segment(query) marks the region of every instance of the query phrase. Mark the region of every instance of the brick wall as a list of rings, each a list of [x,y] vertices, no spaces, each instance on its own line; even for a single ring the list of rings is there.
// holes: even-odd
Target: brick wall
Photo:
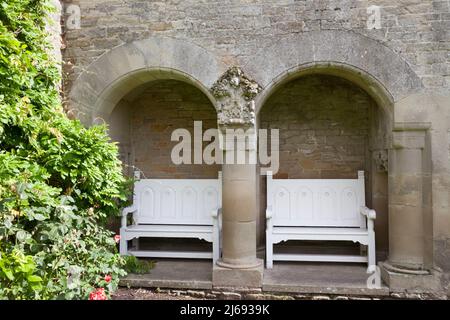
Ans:
[[[218,166],[198,165],[175,165],[171,160],[171,149],[179,142],[171,142],[171,135],[174,129],[181,128],[188,129],[191,133],[193,146],[194,129],[194,121],[202,121],[203,131],[217,127],[217,121],[215,109],[208,99],[200,90],[186,83],[170,80],[151,82],[149,87],[133,101],[127,103],[130,114],[129,137],[130,141],[121,142],[125,147],[129,142],[130,150],[129,162],[142,170],[147,178],[217,178]],[[192,147],[191,152],[193,158],[194,151]]]
[[[370,170],[370,164],[367,160],[369,152],[369,109],[375,106],[375,102],[363,91],[356,86],[345,80],[330,76],[306,76],[290,82],[284,86],[270,97],[261,111],[260,116],[260,128],[278,128],[280,136],[280,167],[276,178],[355,178],[358,170]]]

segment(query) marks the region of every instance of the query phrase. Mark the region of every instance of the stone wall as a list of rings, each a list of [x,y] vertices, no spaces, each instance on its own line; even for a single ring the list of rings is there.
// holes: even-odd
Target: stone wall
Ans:
[[[203,47],[218,56],[228,65],[236,64],[253,56],[256,52],[275,40],[292,34],[334,29],[356,32],[372,38],[389,47],[409,63],[421,78],[425,87],[437,91],[447,92],[450,85],[449,55],[450,43],[450,3],[446,0],[408,0],[402,1],[380,0],[325,0],[321,1],[311,0],[242,0],[210,1],[188,0],[152,1],[140,0],[132,1],[110,0],[64,0],[65,5],[72,3],[80,6],[81,16],[81,30],[65,30],[65,44],[64,59],[72,64],[66,65],[66,86],[68,91],[77,75],[85,69],[91,62],[110,49],[124,43],[156,36],[163,36],[189,40]],[[381,6],[381,29],[368,30],[366,24],[368,17],[367,8],[372,5]],[[276,61],[267,61],[269,65]]]
[[[220,166],[195,164],[191,165],[175,165],[171,159],[171,152],[177,141],[171,141],[171,133],[178,128],[183,128],[189,130],[192,137],[191,152],[193,164],[193,155],[194,121],[201,121],[203,130],[217,127],[217,119],[214,107],[205,95],[195,87],[179,81],[169,80],[162,80],[151,83],[131,100],[123,99],[112,113],[110,122],[113,140],[119,141],[122,158],[128,165],[138,167],[147,178],[175,178],[179,179],[208,178],[216,178]]]

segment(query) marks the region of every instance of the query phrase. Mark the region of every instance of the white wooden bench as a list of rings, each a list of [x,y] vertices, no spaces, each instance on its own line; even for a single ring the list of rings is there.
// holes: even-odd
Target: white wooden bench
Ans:
[[[267,221],[266,236],[266,260],[267,268],[273,268],[273,261],[316,261],[339,262],[368,262],[368,272],[375,272],[375,242],[374,221],[376,217],[376,212],[365,207],[364,171],[358,171],[358,179],[273,179],[270,172],[267,176],[267,206],[266,217]],[[273,245],[288,240],[352,241],[367,246],[367,256],[357,255],[305,254],[281,254],[273,253]]]
[[[177,258],[188,258],[213,259],[214,264],[220,257],[221,200],[221,171],[218,179],[142,179],[135,182],[134,188],[133,205],[124,209],[122,215],[122,220],[120,232],[120,254],[142,257]],[[212,242],[213,252],[183,251],[139,250],[136,240],[134,248],[128,248],[128,241],[142,237],[171,238],[195,238]],[[128,214],[132,214],[133,223],[128,225]],[[134,175],[139,178],[139,173]]]

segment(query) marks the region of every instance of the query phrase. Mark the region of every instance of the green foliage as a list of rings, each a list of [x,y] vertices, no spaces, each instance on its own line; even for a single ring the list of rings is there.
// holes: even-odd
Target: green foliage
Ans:
[[[127,273],[131,273],[142,274],[149,273],[150,271],[154,266],[154,262],[152,261],[145,260],[141,260],[137,258],[134,256],[125,256],[125,264],[124,269],[125,269]]]
[[[50,46],[46,40],[45,19],[51,9],[47,0],[0,0],[0,299],[86,299],[95,288],[103,287],[108,295],[116,288],[120,276],[125,274],[123,267],[125,262],[118,254],[113,234],[104,227],[105,221],[119,212],[119,208],[127,197],[125,180],[122,173],[117,146],[109,142],[105,126],[84,127],[79,121],[68,119],[62,108],[58,87],[61,73],[49,54]],[[111,276],[111,280],[105,281],[105,275]]]

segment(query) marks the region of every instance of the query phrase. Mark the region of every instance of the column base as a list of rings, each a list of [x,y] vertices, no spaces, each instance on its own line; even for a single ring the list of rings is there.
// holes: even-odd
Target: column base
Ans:
[[[240,269],[225,267],[223,266],[223,262],[221,265],[217,264],[213,266],[213,272],[212,277],[213,287],[221,287],[244,288],[261,288],[262,286],[264,268],[262,259],[257,259],[258,263],[256,266],[247,268],[238,268]]]
[[[381,278],[388,286],[391,292],[437,292],[441,291],[441,283],[438,275],[424,270],[418,270],[402,269],[391,265],[387,262],[381,262],[379,263]]]

